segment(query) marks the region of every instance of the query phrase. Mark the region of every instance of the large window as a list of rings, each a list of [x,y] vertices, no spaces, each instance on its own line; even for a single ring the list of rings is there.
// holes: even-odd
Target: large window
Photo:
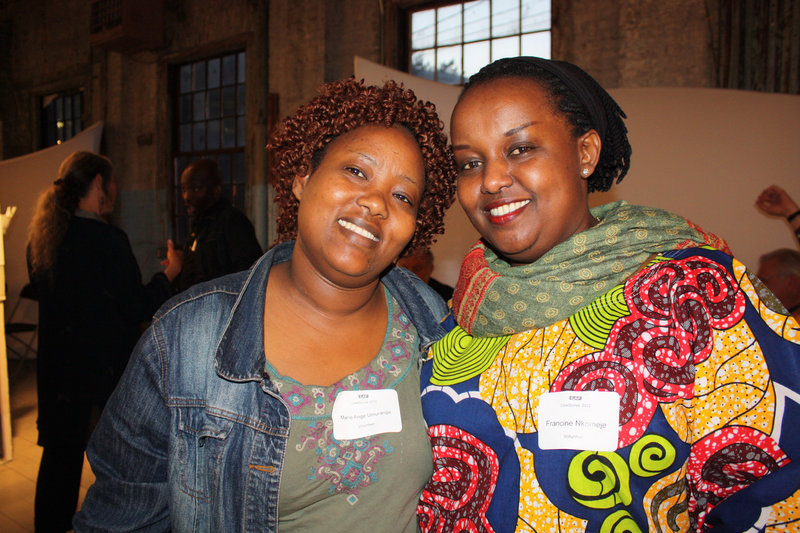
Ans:
[[[82,93],[78,91],[62,94],[54,94],[42,97],[41,102],[42,109],[41,113],[40,138],[40,147],[44,148],[58,144],[71,138],[83,129],[82,112]]]
[[[176,136],[173,158],[173,219],[176,243],[184,244],[189,233],[189,219],[181,196],[180,177],[182,172],[191,161],[202,158],[212,159],[218,163],[223,177],[223,195],[239,208],[244,210],[246,172],[245,161],[245,52],[239,51],[179,65],[175,68],[174,93],[175,124],[174,129]]]
[[[444,83],[460,85],[483,66],[499,58],[528,55],[550,58],[551,0],[475,0],[410,12],[409,66],[412,74]]]

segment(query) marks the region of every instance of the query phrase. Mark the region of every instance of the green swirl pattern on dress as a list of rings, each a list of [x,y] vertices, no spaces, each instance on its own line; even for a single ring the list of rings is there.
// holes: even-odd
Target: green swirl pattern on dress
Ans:
[[[600,529],[600,533],[643,533],[629,512],[625,510],[619,510],[606,517]]]
[[[588,345],[598,350],[602,350],[609,335],[614,323],[620,318],[630,314],[630,311],[624,299],[623,285],[619,285],[596,299],[589,305],[585,307],[570,317],[569,321],[578,338]]]
[[[490,366],[499,352],[509,340],[510,336],[490,337],[479,338],[471,336],[459,326],[455,326],[447,335],[435,343],[432,348],[433,361],[431,383],[442,386],[456,384],[464,381],[480,374]]]
[[[630,505],[632,501],[632,497],[630,489],[630,471],[624,459],[614,452],[581,451],[571,461],[567,472],[569,493],[577,502],[587,507],[598,509],[609,509],[619,504]]]
[[[676,455],[676,451],[673,445],[665,438],[661,436],[652,434],[644,436],[634,443],[631,449],[629,460],[631,471],[636,475],[642,477],[651,477],[659,474],[671,467],[674,462]]]

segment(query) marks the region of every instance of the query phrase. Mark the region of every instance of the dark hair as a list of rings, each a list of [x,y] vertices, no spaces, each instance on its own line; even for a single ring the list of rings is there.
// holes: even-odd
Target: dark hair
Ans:
[[[601,137],[601,151],[598,163],[593,174],[588,179],[588,191],[607,191],[614,182],[618,183],[625,177],[630,165],[631,148],[623,119],[627,116],[609,94],[590,76],[576,66],[565,62],[526,57],[503,58],[484,67],[471,77],[461,93],[460,99],[472,88],[498,79],[511,78],[529,79],[539,84],[549,94],[549,102],[554,111],[561,113],[572,127],[572,134],[577,137],[594,128]]]
[[[188,172],[196,176],[203,176],[208,183],[213,186],[222,186],[222,175],[218,165],[216,162],[210,159],[199,159],[189,163],[181,174],[181,178]]]
[[[800,253],[796,250],[785,248],[781,248],[762,255],[759,260],[759,264],[762,264],[767,261],[771,260],[775,260],[779,273],[800,277]]]
[[[300,107],[294,115],[283,120],[274,133],[267,147],[272,153],[272,166],[275,191],[275,201],[278,205],[278,242],[296,238],[298,203],[291,189],[295,177],[313,173],[323,158],[327,147],[338,136],[365,125],[402,126],[410,132],[420,146],[425,172],[425,189],[419,207],[414,236],[405,251],[430,245],[435,236],[443,232],[443,216],[454,199],[456,174],[454,159],[433,103],[419,101],[412,91],[403,88],[393,81],[389,81],[382,87],[370,86],[351,78],[322,85],[318,95],[308,103]]]
[[[54,264],[57,250],[66,232],[69,222],[80,202],[87,194],[92,183],[98,174],[101,176],[104,190],[113,176],[113,167],[110,160],[104,156],[88,152],[75,152],[66,158],[60,165],[57,178],[52,185],[39,196],[29,231],[29,257],[32,272],[36,273],[45,272],[50,273]]]

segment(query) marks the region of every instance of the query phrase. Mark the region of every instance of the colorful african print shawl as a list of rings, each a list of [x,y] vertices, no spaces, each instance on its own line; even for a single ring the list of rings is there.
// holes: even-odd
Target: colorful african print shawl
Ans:
[[[591,209],[592,214],[599,220],[599,224],[575,235],[569,240],[559,244],[533,264],[513,267],[480,241],[467,254],[463,263],[453,298],[453,312],[457,322],[465,331],[477,337],[510,335],[557,322],[578,311],[637,271],[653,254],[664,250],[679,249],[707,244],[727,252],[727,245],[719,238],[706,232],[679,215],[659,209],[633,205],[620,201]]]
[[[434,476],[424,490],[417,512],[423,531],[694,532],[713,525],[715,531],[800,531],[800,360],[800,326],[744,266],[728,254],[704,247],[661,251],[634,272],[567,317],[504,337],[472,338],[460,327],[436,344],[422,371],[422,404],[434,452]],[[547,392],[597,390],[617,392],[620,400],[618,444],[614,451],[540,448],[539,400]],[[469,355],[470,338],[484,343]]]

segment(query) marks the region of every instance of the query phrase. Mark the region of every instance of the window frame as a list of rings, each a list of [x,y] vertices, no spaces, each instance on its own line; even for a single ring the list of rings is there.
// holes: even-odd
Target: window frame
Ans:
[[[546,28],[523,31],[521,16],[516,19],[516,32],[500,35],[493,35],[492,20],[493,13],[492,5],[495,0],[483,0],[487,5],[489,19],[488,36],[469,40],[464,39],[465,18],[463,6],[476,3],[475,0],[459,1],[445,0],[437,2],[412,3],[404,2],[401,8],[402,18],[398,45],[404,68],[407,72],[419,76],[413,69],[414,55],[422,51],[433,51],[433,65],[439,64],[433,71],[432,76],[420,76],[434,81],[458,85],[463,84],[479,67],[471,69],[465,74],[465,46],[488,41],[488,48],[485,61],[480,61],[480,67],[494,60],[509,55],[499,55],[493,57],[493,48],[498,41],[516,38],[517,55],[524,52],[522,39],[527,36],[546,36],[549,51],[546,57],[552,57],[553,8],[551,0],[549,10],[550,17]],[[432,46],[413,48],[413,18],[414,14],[435,9],[434,18],[440,10],[458,6],[462,6],[460,12],[461,20],[459,25],[460,37],[457,41],[440,45],[438,19],[433,23],[438,25],[434,30]],[[440,79],[440,69],[439,52],[441,48],[459,48],[459,56],[458,83],[451,83]],[[523,9],[523,0],[517,0],[517,9]]]
[[[84,92],[82,88],[74,88],[43,95],[38,98],[39,106],[39,149],[55,146],[72,138],[84,130],[84,119],[85,113]],[[67,104],[69,108],[69,116],[66,116]],[[79,107],[76,113],[75,106],[76,101]]]
[[[190,220],[182,198],[180,179],[183,170],[193,161],[203,158],[211,159],[218,163],[223,178],[222,195],[243,212],[248,191],[247,174],[247,115],[246,111],[247,91],[246,75],[247,67],[246,46],[242,46],[211,53],[199,57],[187,58],[169,65],[169,96],[171,104],[171,120],[172,142],[170,154],[170,216],[173,228],[172,235],[177,247],[184,245],[191,234]],[[235,68],[232,83],[226,83],[224,61],[233,56]],[[225,144],[224,120],[232,121],[233,143]],[[232,112],[225,113],[226,102],[222,99],[226,89],[233,93]],[[195,67],[203,64],[203,83],[198,87]],[[191,71],[191,87],[187,89],[185,75],[187,66]],[[216,74],[209,74],[209,64],[218,61]],[[200,95],[203,100],[202,118],[198,113],[197,106]],[[210,134],[216,137],[209,148]],[[202,134],[202,142],[197,142],[196,135]],[[220,78],[209,83],[209,76]],[[186,135],[191,130],[188,146]],[[186,103],[191,104],[187,110]]]

